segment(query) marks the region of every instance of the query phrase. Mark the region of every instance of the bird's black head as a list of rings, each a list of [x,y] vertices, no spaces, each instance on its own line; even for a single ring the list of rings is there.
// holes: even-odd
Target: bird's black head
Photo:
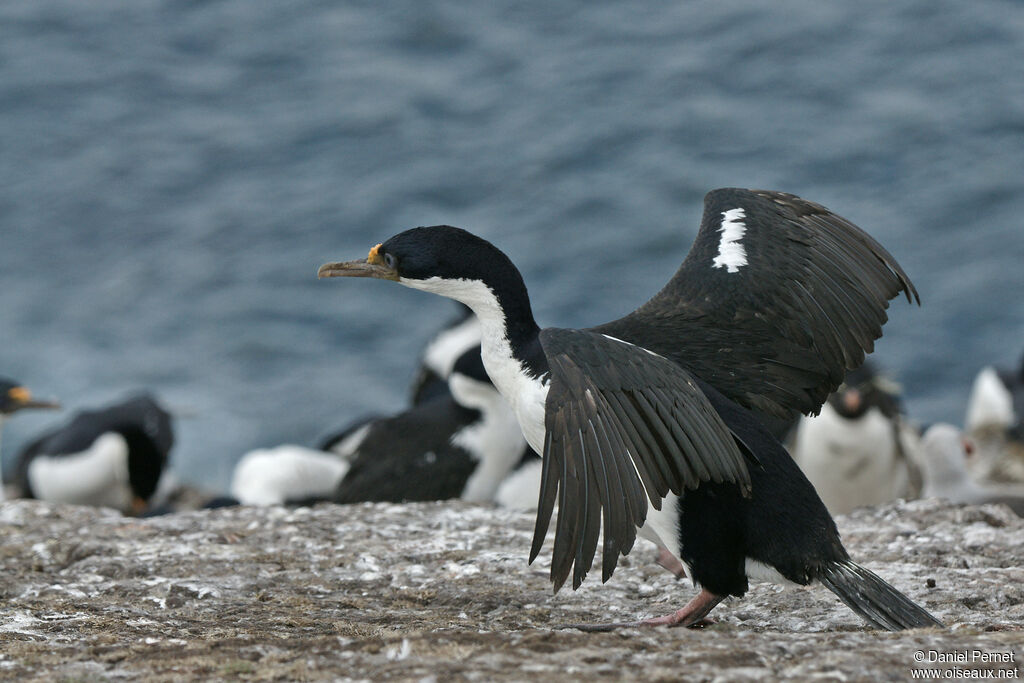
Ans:
[[[466,304],[483,320],[491,313],[499,314],[511,327],[518,327],[525,333],[535,329],[526,287],[518,270],[507,256],[489,242],[464,230],[450,226],[417,227],[405,231],[372,248],[366,259],[324,264],[318,271],[318,277],[369,277],[396,281],[406,286],[439,294]],[[510,335],[518,332],[510,328]]]
[[[370,277],[400,281],[411,286],[417,286],[411,281],[446,280],[476,280],[487,282],[502,277],[509,277],[509,270],[518,272],[505,255],[488,241],[459,228],[443,225],[439,226],[413,228],[398,234],[372,248],[365,260],[325,264],[318,273],[320,277]]]
[[[10,414],[23,409],[56,409],[60,407],[58,403],[50,401],[42,401],[33,398],[31,392],[19,383],[7,378],[0,377],[0,416]]]

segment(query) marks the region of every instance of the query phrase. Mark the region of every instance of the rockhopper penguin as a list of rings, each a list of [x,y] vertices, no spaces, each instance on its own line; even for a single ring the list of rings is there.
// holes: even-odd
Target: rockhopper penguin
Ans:
[[[920,434],[903,413],[899,386],[876,371],[867,362],[848,374],[842,386],[828,398],[817,416],[803,416],[798,422],[789,451],[833,515],[845,514],[860,506],[878,505],[892,500],[918,498],[921,489],[920,456]]]
[[[848,369],[860,364],[881,333],[889,300],[900,293],[916,298],[916,291],[896,261],[865,232],[821,206],[784,193],[723,188],[707,194],[701,227],[688,257],[661,293],[624,318],[590,329],[538,328],[524,282],[514,264],[492,244],[459,228],[440,226],[407,230],[372,248],[367,259],[323,265],[319,277],[374,277],[445,296],[469,305],[481,322],[483,363],[495,386],[510,403],[528,442],[544,460],[531,562],[539,553],[557,500],[559,504],[551,571],[556,592],[572,573],[575,589],[590,569],[603,533],[602,580],[610,578],[619,556],[630,552],[638,532],[680,560],[702,592],[679,612],[637,624],[696,625],[727,595],[743,596],[749,576],[805,584],[818,580],[872,625],[891,630],[940,625],[937,620],[877,576],[849,560],[825,506],[778,441],[758,421],[760,414],[784,417],[817,410]]]

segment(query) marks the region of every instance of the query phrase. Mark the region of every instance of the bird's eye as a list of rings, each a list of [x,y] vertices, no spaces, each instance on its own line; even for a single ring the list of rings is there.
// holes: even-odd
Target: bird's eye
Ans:
[[[397,265],[397,260],[395,256],[391,253],[385,253],[384,258],[385,263],[387,267],[392,269],[396,269]]]

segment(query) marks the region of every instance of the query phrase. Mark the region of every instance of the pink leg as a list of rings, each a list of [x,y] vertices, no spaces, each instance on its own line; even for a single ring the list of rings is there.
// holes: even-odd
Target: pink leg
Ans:
[[[603,632],[626,627],[636,627],[659,626],[701,628],[713,622],[706,617],[714,607],[722,601],[725,596],[720,596],[703,589],[700,593],[681,609],[671,614],[660,617],[652,618],[634,622],[595,624],[566,625],[559,628],[572,628],[589,632]]]
[[[682,579],[686,578],[685,568],[680,560],[674,556],[671,552],[664,548],[659,548],[659,553],[657,563],[661,566],[675,575],[677,579]]]

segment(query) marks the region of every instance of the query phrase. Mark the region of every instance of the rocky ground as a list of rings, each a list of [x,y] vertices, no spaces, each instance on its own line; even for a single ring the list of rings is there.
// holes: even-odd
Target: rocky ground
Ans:
[[[0,677],[11,680],[84,681],[125,680],[643,680],[748,681],[784,679],[838,681],[910,680],[914,669],[945,668],[945,677],[1024,677],[1024,521],[1001,507],[966,507],[920,500],[860,511],[838,520],[849,552],[944,620],[950,628],[892,634],[870,630],[824,588],[786,589],[759,583],[744,598],[727,600],[714,611],[718,624],[702,630],[656,628],[594,634],[555,628],[561,624],[642,618],[675,610],[694,590],[655,565],[653,546],[639,545],[605,586],[592,576],[578,592],[550,593],[544,554],[532,568],[526,564],[533,515],[459,503],[225,509],[179,513],[151,519],[127,519],[111,511],[12,500],[0,505],[2,577],[0,584]],[[929,664],[926,660],[959,658],[967,662]]]

